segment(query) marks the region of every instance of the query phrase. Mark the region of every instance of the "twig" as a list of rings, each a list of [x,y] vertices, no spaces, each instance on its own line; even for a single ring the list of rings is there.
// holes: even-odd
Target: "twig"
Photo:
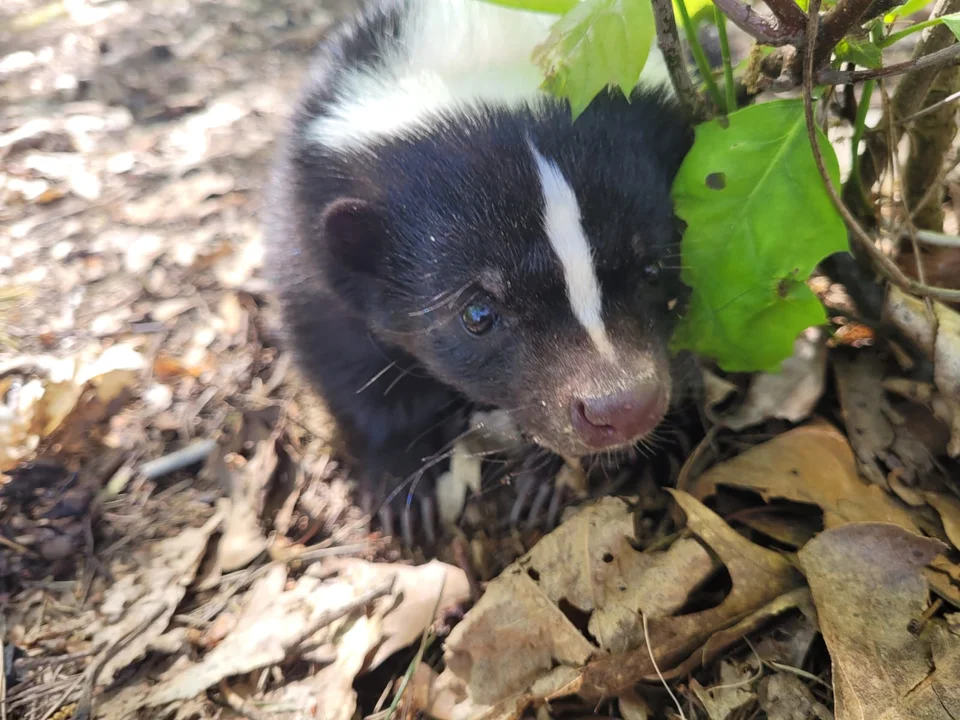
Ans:
[[[802,39],[804,34],[772,22],[755,11],[748,5],[738,0],[715,0],[715,5],[720,8],[727,17],[742,30],[761,43],[777,47],[798,44]]]
[[[268,720],[269,716],[254,708],[230,687],[226,679],[222,679],[218,685],[223,702],[233,711],[249,720]]]
[[[824,85],[839,85],[858,82],[865,80],[897,75],[945,64],[960,59],[960,46],[956,44],[927,55],[878,69],[855,71],[843,71],[827,68],[817,74],[817,83]]]
[[[808,136],[817,167],[829,196],[856,239],[873,261],[877,270],[888,280],[905,291],[921,296],[953,302],[960,301],[960,290],[932,287],[912,280],[889,258],[876,246],[873,240],[842,201],[834,187],[824,162],[817,135],[817,130],[814,120],[812,96],[814,69],[814,60],[813,53],[816,43],[819,14],[820,0],[810,0],[807,35],[807,46],[803,66],[803,91],[804,107]]]
[[[696,30],[687,11],[684,0],[677,0],[677,5],[689,46],[709,95],[715,105],[718,109],[723,107],[723,100],[712,74],[710,65],[696,35]]]
[[[341,607],[322,612],[302,630],[298,634],[294,639],[285,643],[284,649],[289,652],[295,649],[306,641],[317,632],[323,628],[357,609],[364,607],[375,600],[391,593],[396,581],[396,576],[392,575],[389,580],[358,597]]]
[[[736,94],[731,55],[726,26],[726,16],[714,5],[715,22],[717,27],[723,67],[726,108],[726,113],[729,114],[737,110]]]
[[[951,248],[960,248],[960,236],[946,234],[928,230],[916,229],[916,239],[921,243],[926,245]],[[907,230],[901,230],[902,235],[908,235]]]
[[[771,11],[777,18],[781,27],[784,31],[788,30],[801,38],[806,26],[806,17],[804,13],[794,0],[766,0],[766,4]]]
[[[820,67],[829,61],[830,55],[836,46],[856,24],[871,4],[872,0],[840,0],[823,20],[822,29],[816,43],[815,60],[815,67]]]
[[[680,101],[694,117],[704,116],[704,108],[692,84],[686,65],[678,33],[672,2],[668,0],[652,0],[657,37],[657,43],[663,57],[674,89]]]
[[[640,612],[644,634],[644,644],[646,645],[651,662],[663,686],[673,701],[679,713],[682,720],[686,720],[686,716],[677,698],[663,676],[656,661],[650,642],[647,615],[641,610]]]
[[[159,458],[143,463],[138,470],[138,474],[144,478],[150,480],[163,476],[190,466],[205,459],[212,453],[216,446],[216,441],[212,439],[202,439],[194,442],[180,449]]]
[[[899,122],[906,123],[922,117],[935,111],[948,104],[960,99],[960,92],[956,92],[921,110],[903,119]]]

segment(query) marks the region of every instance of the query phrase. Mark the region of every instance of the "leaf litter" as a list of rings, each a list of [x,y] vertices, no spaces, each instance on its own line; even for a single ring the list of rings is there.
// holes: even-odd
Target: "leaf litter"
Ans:
[[[960,685],[960,490],[956,483],[956,313],[936,304],[934,324],[920,303],[891,291],[886,316],[917,349],[926,370],[886,345],[884,335],[848,318],[831,337],[813,328],[800,336],[781,371],[744,376],[705,366],[707,438],[676,456],[608,479],[616,494],[557,510],[556,529],[505,524],[515,514],[480,483],[482,442],[461,446],[440,498],[446,540],[434,555],[411,552],[373,528],[350,494],[352,479],[337,460],[329,418],[276,343],[278,325],[261,277],[262,248],[257,208],[273,141],[303,69],[303,58],[328,25],[333,9],[300,0],[271,3],[70,3],[51,13],[35,0],[21,0],[0,32],[0,158],[0,605],[3,609],[1,704],[10,717],[347,718],[423,712],[435,717],[668,717],[677,712],[667,684],[688,719],[954,717]],[[543,513],[549,498],[508,468],[496,480],[508,498],[529,493],[519,515]],[[558,473],[580,492],[587,478],[566,465]],[[514,437],[492,417],[475,419],[498,437]]]

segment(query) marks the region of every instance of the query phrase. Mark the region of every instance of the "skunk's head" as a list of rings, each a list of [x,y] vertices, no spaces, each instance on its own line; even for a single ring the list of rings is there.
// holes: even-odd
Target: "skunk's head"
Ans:
[[[689,127],[660,93],[635,96],[630,104],[614,95],[598,99],[574,124],[561,104],[522,112],[493,112],[451,117],[425,132],[400,135],[350,155],[351,173],[364,177],[351,196],[338,199],[317,212],[316,231],[321,234],[327,282],[354,311],[363,315],[380,340],[405,350],[430,373],[478,403],[508,410],[531,439],[568,458],[631,445],[650,435],[666,413],[673,393],[668,341],[686,294],[679,275],[679,233],[669,193],[673,177],[691,141]]]

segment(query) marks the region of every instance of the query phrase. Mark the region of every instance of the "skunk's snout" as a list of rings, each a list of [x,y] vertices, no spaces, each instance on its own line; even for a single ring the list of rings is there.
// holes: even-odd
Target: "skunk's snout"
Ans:
[[[632,388],[594,397],[573,398],[570,408],[573,427],[587,446],[598,449],[629,444],[650,433],[661,421],[667,409],[668,399],[666,388],[659,382],[646,382]]]

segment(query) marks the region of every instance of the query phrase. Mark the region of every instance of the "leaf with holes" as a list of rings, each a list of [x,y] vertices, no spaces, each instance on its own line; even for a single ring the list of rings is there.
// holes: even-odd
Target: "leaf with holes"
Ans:
[[[647,61],[655,32],[650,0],[582,0],[554,24],[548,37],[534,52],[534,60],[545,73],[544,91],[569,100],[574,118],[582,113],[596,95],[609,85],[617,85],[627,96],[634,88]]]
[[[824,187],[808,139],[801,100],[785,100],[758,104],[697,127],[695,144],[682,165],[672,189],[678,215],[687,225],[682,246],[682,280],[693,289],[691,302],[673,340],[675,349],[687,349],[712,358],[726,371],[773,371],[791,354],[796,337],[807,327],[824,323],[825,311],[805,282],[817,263],[828,255],[848,248],[844,224]],[[834,186],[839,184],[839,165],[829,141],[820,133],[820,148]]]

